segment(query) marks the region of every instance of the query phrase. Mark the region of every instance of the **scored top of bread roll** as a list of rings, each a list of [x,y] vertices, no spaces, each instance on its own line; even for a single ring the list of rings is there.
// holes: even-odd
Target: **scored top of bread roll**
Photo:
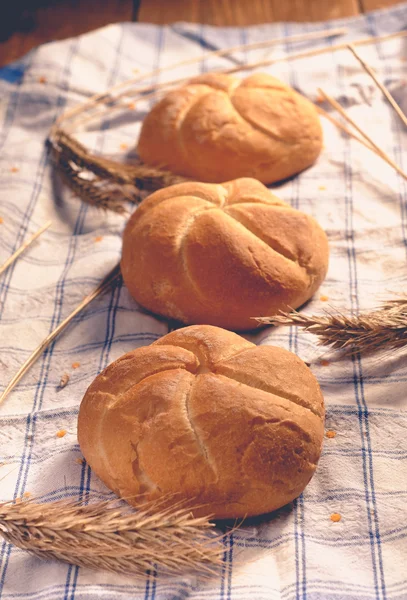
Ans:
[[[244,517],[272,511],[291,501],[301,493],[313,475],[320,455],[324,428],[324,402],[318,383],[310,370],[298,357],[284,349],[270,346],[256,346],[233,333],[212,326],[193,326],[172,332],[153,344],[127,353],[104,370],[89,387],[80,406],[78,425],[78,440],[84,456],[91,467],[107,486],[133,504],[177,494],[173,500],[189,500],[195,505],[205,505],[194,514],[212,514],[218,518]]]
[[[190,324],[202,323],[223,327],[237,331],[252,329],[259,325],[252,317],[275,315],[281,310],[298,307],[311,297],[324,279],[328,264],[328,243],[325,233],[313,218],[293,208],[277,197],[257,180],[240,179],[222,184],[184,183],[165,188],[149,196],[132,215],[124,231],[121,267],[125,283],[132,296],[142,305],[153,312]]]
[[[226,74],[209,73],[197,77],[181,87],[169,92],[150,112],[144,119],[138,143],[138,153],[144,163],[165,167],[174,172],[200,181],[216,183],[240,177],[253,177],[264,183],[271,183],[292,176],[313,164],[322,149],[322,129],[316,108],[310,101],[279,80],[267,74],[254,74],[242,80]]]

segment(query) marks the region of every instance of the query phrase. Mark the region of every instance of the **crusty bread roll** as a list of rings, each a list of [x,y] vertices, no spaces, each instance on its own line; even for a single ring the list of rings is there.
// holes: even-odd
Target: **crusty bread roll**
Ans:
[[[151,345],[129,352],[107,367],[94,381],[86,392],[79,411],[78,438],[82,452],[90,466],[109,488],[133,504],[175,494],[175,500],[186,499],[205,506],[195,514],[212,514],[217,518],[234,518],[270,512],[293,500],[303,491],[313,475],[320,455],[324,428],[324,402],[318,383],[308,367],[295,355],[283,349],[270,346],[256,346],[233,333],[211,326],[193,326],[172,332]]]
[[[267,74],[255,74],[241,80],[226,74],[209,73],[195,78],[185,85],[168,93],[151,111],[144,119],[138,145],[138,154],[145,163],[163,166],[174,172],[200,181],[216,183],[240,177],[253,177],[264,183],[271,183],[292,176],[313,164],[322,149],[322,130],[317,110],[311,102],[277,79]]]
[[[209,324],[237,331],[252,329],[258,324],[250,317],[273,315],[289,307],[296,308],[310,298],[324,279],[328,263],[328,247],[326,235],[313,218],[287,205],[256,180],[242,179],[222,184],[183,183],[158,191],[145,200],[130,218],[124,233],[121,267],[125,283],[133,297],[142,305],[153,312],[190,324]]]

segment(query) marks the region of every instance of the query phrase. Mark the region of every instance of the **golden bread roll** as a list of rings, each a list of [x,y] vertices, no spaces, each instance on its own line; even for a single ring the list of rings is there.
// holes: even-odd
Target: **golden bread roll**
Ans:
[[[212,514],[217,518],[236,518],[273,511],[296,498],[310,481],[320,455],[324,429],[324,402],[318,383],[310,370],[297,356],[286,350],[270,346],[256,346],[233,333],[215,327],[193,326],[172,332],[151,345],[127,353],[105,369],[89,387],[79,408],[78,437],[83,455],[94,471],[110,489],[133,504],[176,494],[174,501],[186,499],[196,504],[206,504],[194,514]]]
[[[310,298],[324,279],[328,264],[328,245],[326,235],[313,218],[293,208],[278,198],[259,182],[251,179],[241,179],[222,184],[182,183],[156,192],[146,199],[131,217],[124,231],[121,267],[125,283],[132,296],[142,305],[153,312],[190,324],[209,324],[239,331],[251,329],[258,325],[251,317],[273,315],[289,307],[296,308]]]
[[[200,181],[216,183],[240,177],[253,177],[264,183],[271,183],[292,176],[313,164],[322,149],[322,129],[316,108],[310,101],[279,80],[267,74],[254,74],[242,80],[226,74],[210,73],[196,77],[185,85],[170,92],[154,106],[143,122],[138,144],[138,153],[144,163],[165,167],[174,172]]]

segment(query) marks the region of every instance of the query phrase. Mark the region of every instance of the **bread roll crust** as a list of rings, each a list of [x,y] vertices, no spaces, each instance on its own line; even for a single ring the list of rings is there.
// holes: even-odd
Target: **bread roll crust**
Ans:
[[[311,102],[277,79],[267,74],[255,74],[241,80],[229,75],[217,73],[210,73],[196,77],[185,85],[170,92],[156,105],[144,119],[138,144],[138,152],[142,160],[148,164],[164,166],[174,172],[205,182],[219,183],[226,180],[241,177],[253,177],[264,183],[270,183],[287,178],[313,164],[322,149],[322,130],[317,110]]]
[[[155,313],[190,324],[209,324],[237,331],[251,330],[259,324],[251,318],[276,314],[281,310],[298,307],[311,297],[325,277],[328,265],[328,245],[326,235],[313,218],[291,207],[273,194],[258,181],[251,179],[240,179],[222,184],[184,183],[161,190],[148,197],[132,215],[124,231],[121,267],[125,283],[132,296],[143,306]]]
[[[192,326],[168,334],[150,346],[127,353],[104,370],[89,387],[81,404],[78,423],[79,444],[88,463],[106,485],[133,504],[174,494],[176,499],[186,499],[203,506],[195,514],[213,514],[217,518],[234,518],[270,512],[288,503],[301,493],[313,475],[320,455],[324,428],[324,402],[318,383],[308,367],[295,355],[283,349],[270,346],[258,347],[233,333],[210,326]]]

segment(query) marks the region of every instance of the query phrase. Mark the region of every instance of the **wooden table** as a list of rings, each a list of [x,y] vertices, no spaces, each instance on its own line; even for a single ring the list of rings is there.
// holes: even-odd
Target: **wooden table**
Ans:
[[[15,60],[37,45],[49,41],[78,35],[114,22],[127,21],[149,22],[160,24],[181,21],[197,22],[216,25],[232,25],[241,26],[259,23],[278,21],[317,21],[357,15],[364,12],[397,4],[399,0],[105,0],[11,0],[3,10],[0,22],[0,66]]]

